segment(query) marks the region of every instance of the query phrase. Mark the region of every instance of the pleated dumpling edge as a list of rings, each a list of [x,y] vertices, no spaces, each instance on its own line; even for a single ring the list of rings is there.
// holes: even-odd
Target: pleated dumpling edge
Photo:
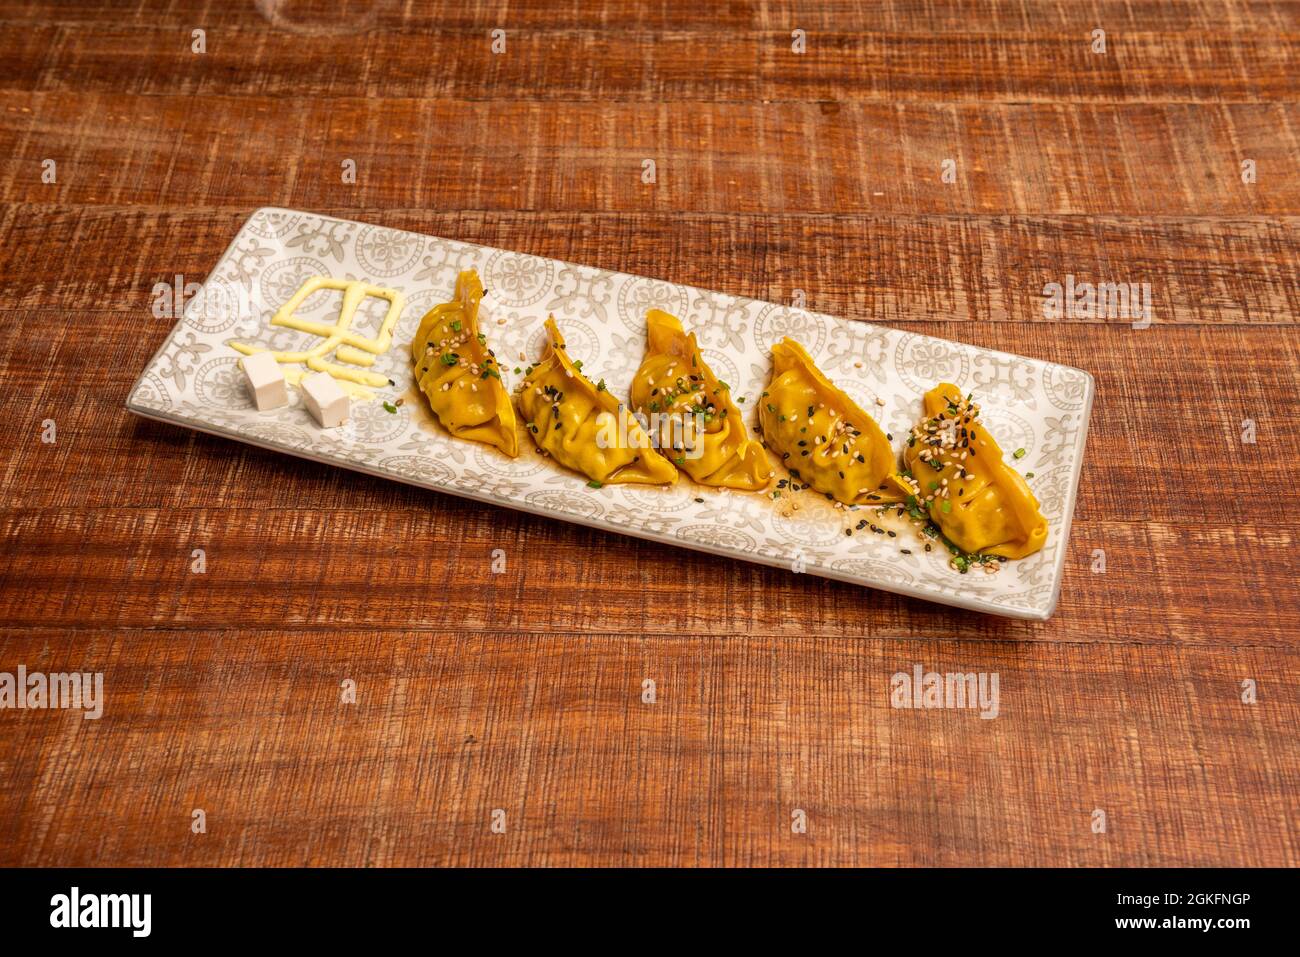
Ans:
[[[732,398],[729,385],[719,380],[704,360],[694,333],[686,334],[678,317],[654,308],[647,312],[647,351],[630,387],[630,400],[634,409],[652,423],[668,416],[667,428],[651,428],[652,433],[676,437],[672,453],[674,463],[695,481],[706,486],[761,491],[769,486],[774,473],[765,449],[744,423],[743,413]]]
[[[1006,462],[1000,446],[980,421],[980,409],[953,384],[944,382],[927,392],[923,401],[925,417],[912,431],[903,457],[914,477],[917,501],[947,538],[966,553],[1020,559],[1039,551],[1047,541],[1048,523],[1024,477]]]
[[[764,441],[794,475],[813,488],[846,505],[881,505],[901,502],[910,491],[897,468],[897,458],[887,438],[873,418],[824,375],[801,344],[788,337],[772,347],[773,367],[770,382],[760,399],[759,417]]]
[[[471,268],[458,274],[452,300],[433,307],[423,316],[411,344],[416,383],[440,423],[455,437],[491,445],[512,458],[518,455],[517,417],[510,396],[501,377],[497,360],[478,324],[480,304],[484,291],[477,272]]]
[[[543,358],[526,373],[517,396],[519,410],[526,429],[539,449],[561,464],[586,476],[594,484],[626,484],[674,485],[678,472],[671,462],[651,446],[648,436],[629,412],[605,387],[603,381],[594,385],[567,353],[562,335],[552,316],[544,325],[549,337]]]

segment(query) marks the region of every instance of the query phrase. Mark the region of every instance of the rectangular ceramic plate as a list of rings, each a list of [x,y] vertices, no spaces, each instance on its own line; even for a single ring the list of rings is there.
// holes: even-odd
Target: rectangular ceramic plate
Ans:
[[[513,252],[290,210],[264,207],[248,219],[134,386],[126,407],[142,416],[450,494],[726,557],[782,567],[979,611],[1028,619],[1048,619],[1057,601],[1094,388],[1091,376],[1077,369],[789,307]],[[921,415],[921,394],[943,380],[975,393],[987,425],[1005,451],[1027,450],[1015,466],[1026,473],[1050,525],[1047,546],[1027,559],[1002,564],[997,574],[954,572],[942,545],[927,554],[915,527],[894,520],[897,539],[864,531],[844,532],[865,517],[880,524],[874,509],[838,510],[811,489],[773,499],[769,495],[703,488],[684,477],[674,489],[627,485],[589,489],[585,479],[540,456],[526,439],[514,461],[481,444],[454,440],[432,419],[414,386],[408,346],[422,315],[450,297],[457,272],[475,266],[490,294],[491,316],[482,326],[507,373],[541,357],[546,314],[555,314],[571,354],[594,380],[603,377],[614,394],[624,398],[644,352],[645,310],[655,306],[677,315],[697,334],[707,362],[740,395],[752,428],[756,402],[769,378],[771,346],[788,334],[803,344],[826,373],[892,434],[896,450]],[[231,339],[282,350],[309,348],[317,338],[268,323],[272,314],[313,274],[364,280],[401,291],[407,299],[390,348],[372,367],[396,382],[381,398],[406,400],[393,415],[380,400],[353,403],[352,419],[343,429],[321,430],[292,390],[291,406],[259,414],[246,392]],[[342,294],[317,292],[297,314],[331,323]],[[370,298],[357,315],[357,331],[375,332],[387,303]],[[505,375],[511,389],[522,377]]]

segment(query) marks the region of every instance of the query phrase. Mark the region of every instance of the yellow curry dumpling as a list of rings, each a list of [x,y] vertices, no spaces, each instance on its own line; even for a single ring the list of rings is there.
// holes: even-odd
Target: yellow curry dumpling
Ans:
[[[903,458],[915,481],[914,491],[921,506],[950,541],[967,553],[1019,559],[1040,550],[1046,541],[1047,522],[1024,478],[1004,461],[1001,448],[979,421],[979,409],[951,383],[941,383],[924,395],[925,419],[912,430]]]
[[[693,479],[703,485],[755,491],[767,488],[774,472],[763,445],[750,434],[726,384],[719,381],[703,359],[694,333],[687,335],[677,317],[654,308],[647,313],[647,351],[632,383],[630,398],[633,408],[671,438],[672,460]],[[670,448],[662,437],[658,447]],[[670,416],[666,421],[654,417]]]
[[[788,337],[772,348],[773,366],[771,382],[760,399],[759,415],[764,440],[797,479],[842,503],[856,505],[878,505],[902,501],[906,493],[896,469],[897,460],[887,438],[872,418],[821,373],[803,346]]]
[[[568,356],[559,330],[552,316],[547,320],[548,344],[542,360],[528,371],[518,393],[519,410],[527,430],[539,448],[558,462],[587,476],[593,483],[606,484],[630,483],[675,484],[678,473],[670,461],[652,447],[647,433],[602,384],[594,386]]]
[[[484,289],[476,271],[471,269],[459,273],[452,301],[435,306],[422,318],[411,346],[417,382],[442,425],[454,436],[493,445],[511,458],[519,454],[515,411],[501,377],[498,363],[478,325],[478,312]]]

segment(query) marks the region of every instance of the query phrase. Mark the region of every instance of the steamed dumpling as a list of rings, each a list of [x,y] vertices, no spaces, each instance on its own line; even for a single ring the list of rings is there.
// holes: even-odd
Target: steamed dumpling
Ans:
[[[651,446],[650,439],[634,417],[602,385],[593,385],[566,354],[564,342],[553,318],[547,318],[548,346],[542,360],[526,374],[518,395],[519,410],[526,428],[539,448],[561,464],[583,474],[596,484],[636,483],[653,484],[675,484],[678,474],[672,463]]]
[[[1004,461],[1002,450],[979,420],[979,409],[954,385],[942,382],[924,396],[925,419],[913,429],[903,458],[914,478],[918,505],[929,512],[930,517],[948,539],[967,553],[1020,559],[1041,549],[1046,541],[1047,522],[1024,478]]]
[[[686,335],[678,318],[654,308],[647,313],[647,350],[641,365],[632,382],[630,398],[633,408],[650,422],[657,421],[652,417],[670,415],[659,432],[676,440],[669,455],[679,468],[702,485],[759,491],[767,487],[774,472],[763,445],[750,434],[726,384],[720,382],[702,359],[695,334]],[[659,448],[669,448],[661,439]]]
[[[519,454],[515,411],[501,377],[498,362],[479,329],[478,318],[483,288],[476,271],[471,269],[459,273],[452,301],[435,306],[422,318],[411,346],[417,382],[440,422],[455,437],[490,444],[512,458]]]
[[[874,420],[821,372],[801,345],[788,337],[772,348],[773,366],[771,382],[761,398],[759,414],[765,444],[780,457],[792,474],[818,491],[842,503],[852,505],[879,505],[901,501],[906,494],[896,467],[896,457],[887,439]]]

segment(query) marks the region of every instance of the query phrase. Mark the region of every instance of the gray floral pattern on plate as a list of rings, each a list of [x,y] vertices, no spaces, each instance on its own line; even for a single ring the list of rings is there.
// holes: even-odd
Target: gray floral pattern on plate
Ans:
[[[129,393],[127,408],[144,416],[451,494],[613,531],[1001,615],[1042,620],[1052,613],[1060,586],[1094,388],[1091,376],[1077,369],[775,304],[503,250],[293,210],[260,209],[244,224],[210,274],[209,283],[238,284],[253,298],[238,313],[177,322]],[[585,372],[624,396],[644,346],[644,310],[660,307],[678,315],[697,336],[716,372],[731,385],[750,424],[770,371],[769,347],[785,335],[795,336],[901,445],[920,412],[920,395],[944,379],[978,395],[989,427],[1007,452],[1026,450],[1016,467],[1036,475],[1029,480],[1051,525],[1047,547],[1033,557],[1005,564],[997,575],[954,573],[942,548],[926,553],[915,528],[865,509],[837,509],[811,491],[782,492],[781,498],[704,488],[683,477],[675,488],[622,487],[589,488],[584,478],[559,469],[524,440],[514,461],[485,446],[453,440],[434,422],[412,387],[408,344],[420,317],[434,304],[448,300],[458,270],[477,267],[494,304],[484,332],[502,360],[507,386],[518,385],[515,369],[540,356],[545,316],[552,311]],[[301,348],[315,339],[268,323],[305,278],[316,273],[365,280],[400,290],[408,299],[391,348],[373,367],[395,381],[374,403],[358,403],[348,427],[326,431],[315,426],[296,394],[287,408],[260,414],[243,390],[230,339],[279,348]],[[357,324],[370,328],[384,310],[378,301],[362,305]],[[315,318],[328,315],[332,302],[321,293],[302,305]],[[895,538],[855,528],[864,517],[896,531]],[[382,406],[406,398],[395,414]]]

